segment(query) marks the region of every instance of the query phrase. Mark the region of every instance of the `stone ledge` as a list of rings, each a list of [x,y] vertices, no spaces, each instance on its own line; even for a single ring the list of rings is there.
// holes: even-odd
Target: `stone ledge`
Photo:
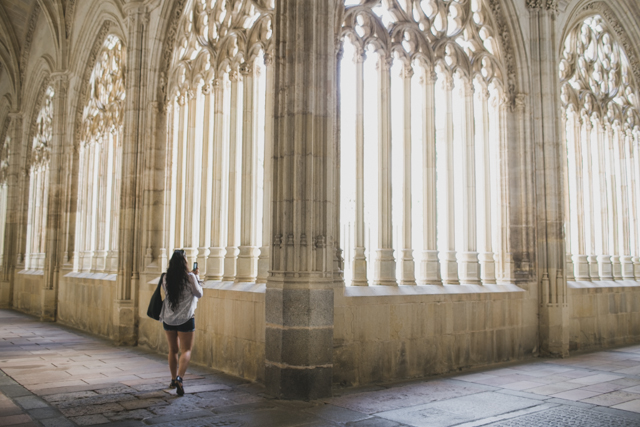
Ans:
[[[593,282],[589,281],[568,281],[567,284],[570,289],[599,289],[626,288],[633,287],[640,288],[640,282],[633,280],[621,280],[619,281],[597,281]]]
[[[72,272],[63,276],[66,277],[79,279],[90,280],[98,280],[113,281],[115,282],[117,278],[117,274],[105,273],[80,272],[79,272]]]
[[[391,286],[345,286],[344,291],[344,297],[378,297],[401,296],[424,295],[449,295],[472,294],[506,293],[521,292],[526,292],[525,290],[513,284],[500,285],[492,284],[487,285],[423,285],[409,286],[405,285]]]
[[[29,270],[22,270],[17,273],[17,274],[28,275],[39,275],[43,276],[44,275],[44,271],[42,270],[31,269]]]

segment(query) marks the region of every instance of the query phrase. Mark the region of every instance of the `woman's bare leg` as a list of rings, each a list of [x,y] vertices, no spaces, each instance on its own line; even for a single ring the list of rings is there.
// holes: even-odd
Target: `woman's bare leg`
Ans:
[[[169,349],[168,358],[169,368],[171,373],[172,379],[176,379],[178,367],[178,353],[179,349],[178,332],[174,331],[165,331],[167,338]]]
[[[190,361],[193,342],[194,332],[178,332],[178,339],[180,347],[180,356],[178,368],[178,374],[181,378],[185,375],[188,365]]]

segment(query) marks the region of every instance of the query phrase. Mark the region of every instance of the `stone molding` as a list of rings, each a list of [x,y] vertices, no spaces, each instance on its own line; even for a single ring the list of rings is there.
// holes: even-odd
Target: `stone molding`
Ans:
[[[66,0],[65,17],[65,26],[66,38],[69,39],[71,35],[72,26],[75,10],[76,0]]]
[[[526,4],[527,8],[532,9],[542,9],[551,11],[556,12],[558,7],[557,0],[526,0]]]
[[[29,19],[28,27],[24,45],[22,49],[20,61],[19,65],[20,69],[20,85],[24,84],[25,80],[26,72],[26,68],[30,52],[30,50],[38,19],[40,10],[40,4],[36,3]]]

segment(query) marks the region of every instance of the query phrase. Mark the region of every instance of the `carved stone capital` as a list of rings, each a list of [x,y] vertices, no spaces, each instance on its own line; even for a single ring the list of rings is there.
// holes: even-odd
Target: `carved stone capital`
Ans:
[[[557,0],[526,0],[526,6],[530,9],[537,9],[546,10],[557,11]]]

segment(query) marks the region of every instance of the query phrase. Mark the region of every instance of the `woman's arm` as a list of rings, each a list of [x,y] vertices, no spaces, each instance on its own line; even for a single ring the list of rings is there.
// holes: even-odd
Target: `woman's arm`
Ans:
[[[191,293],[198,298],[201,298],[203,295],[203,289],[199,282],[197,278],[194,273],[189,273],[191,288]]]

